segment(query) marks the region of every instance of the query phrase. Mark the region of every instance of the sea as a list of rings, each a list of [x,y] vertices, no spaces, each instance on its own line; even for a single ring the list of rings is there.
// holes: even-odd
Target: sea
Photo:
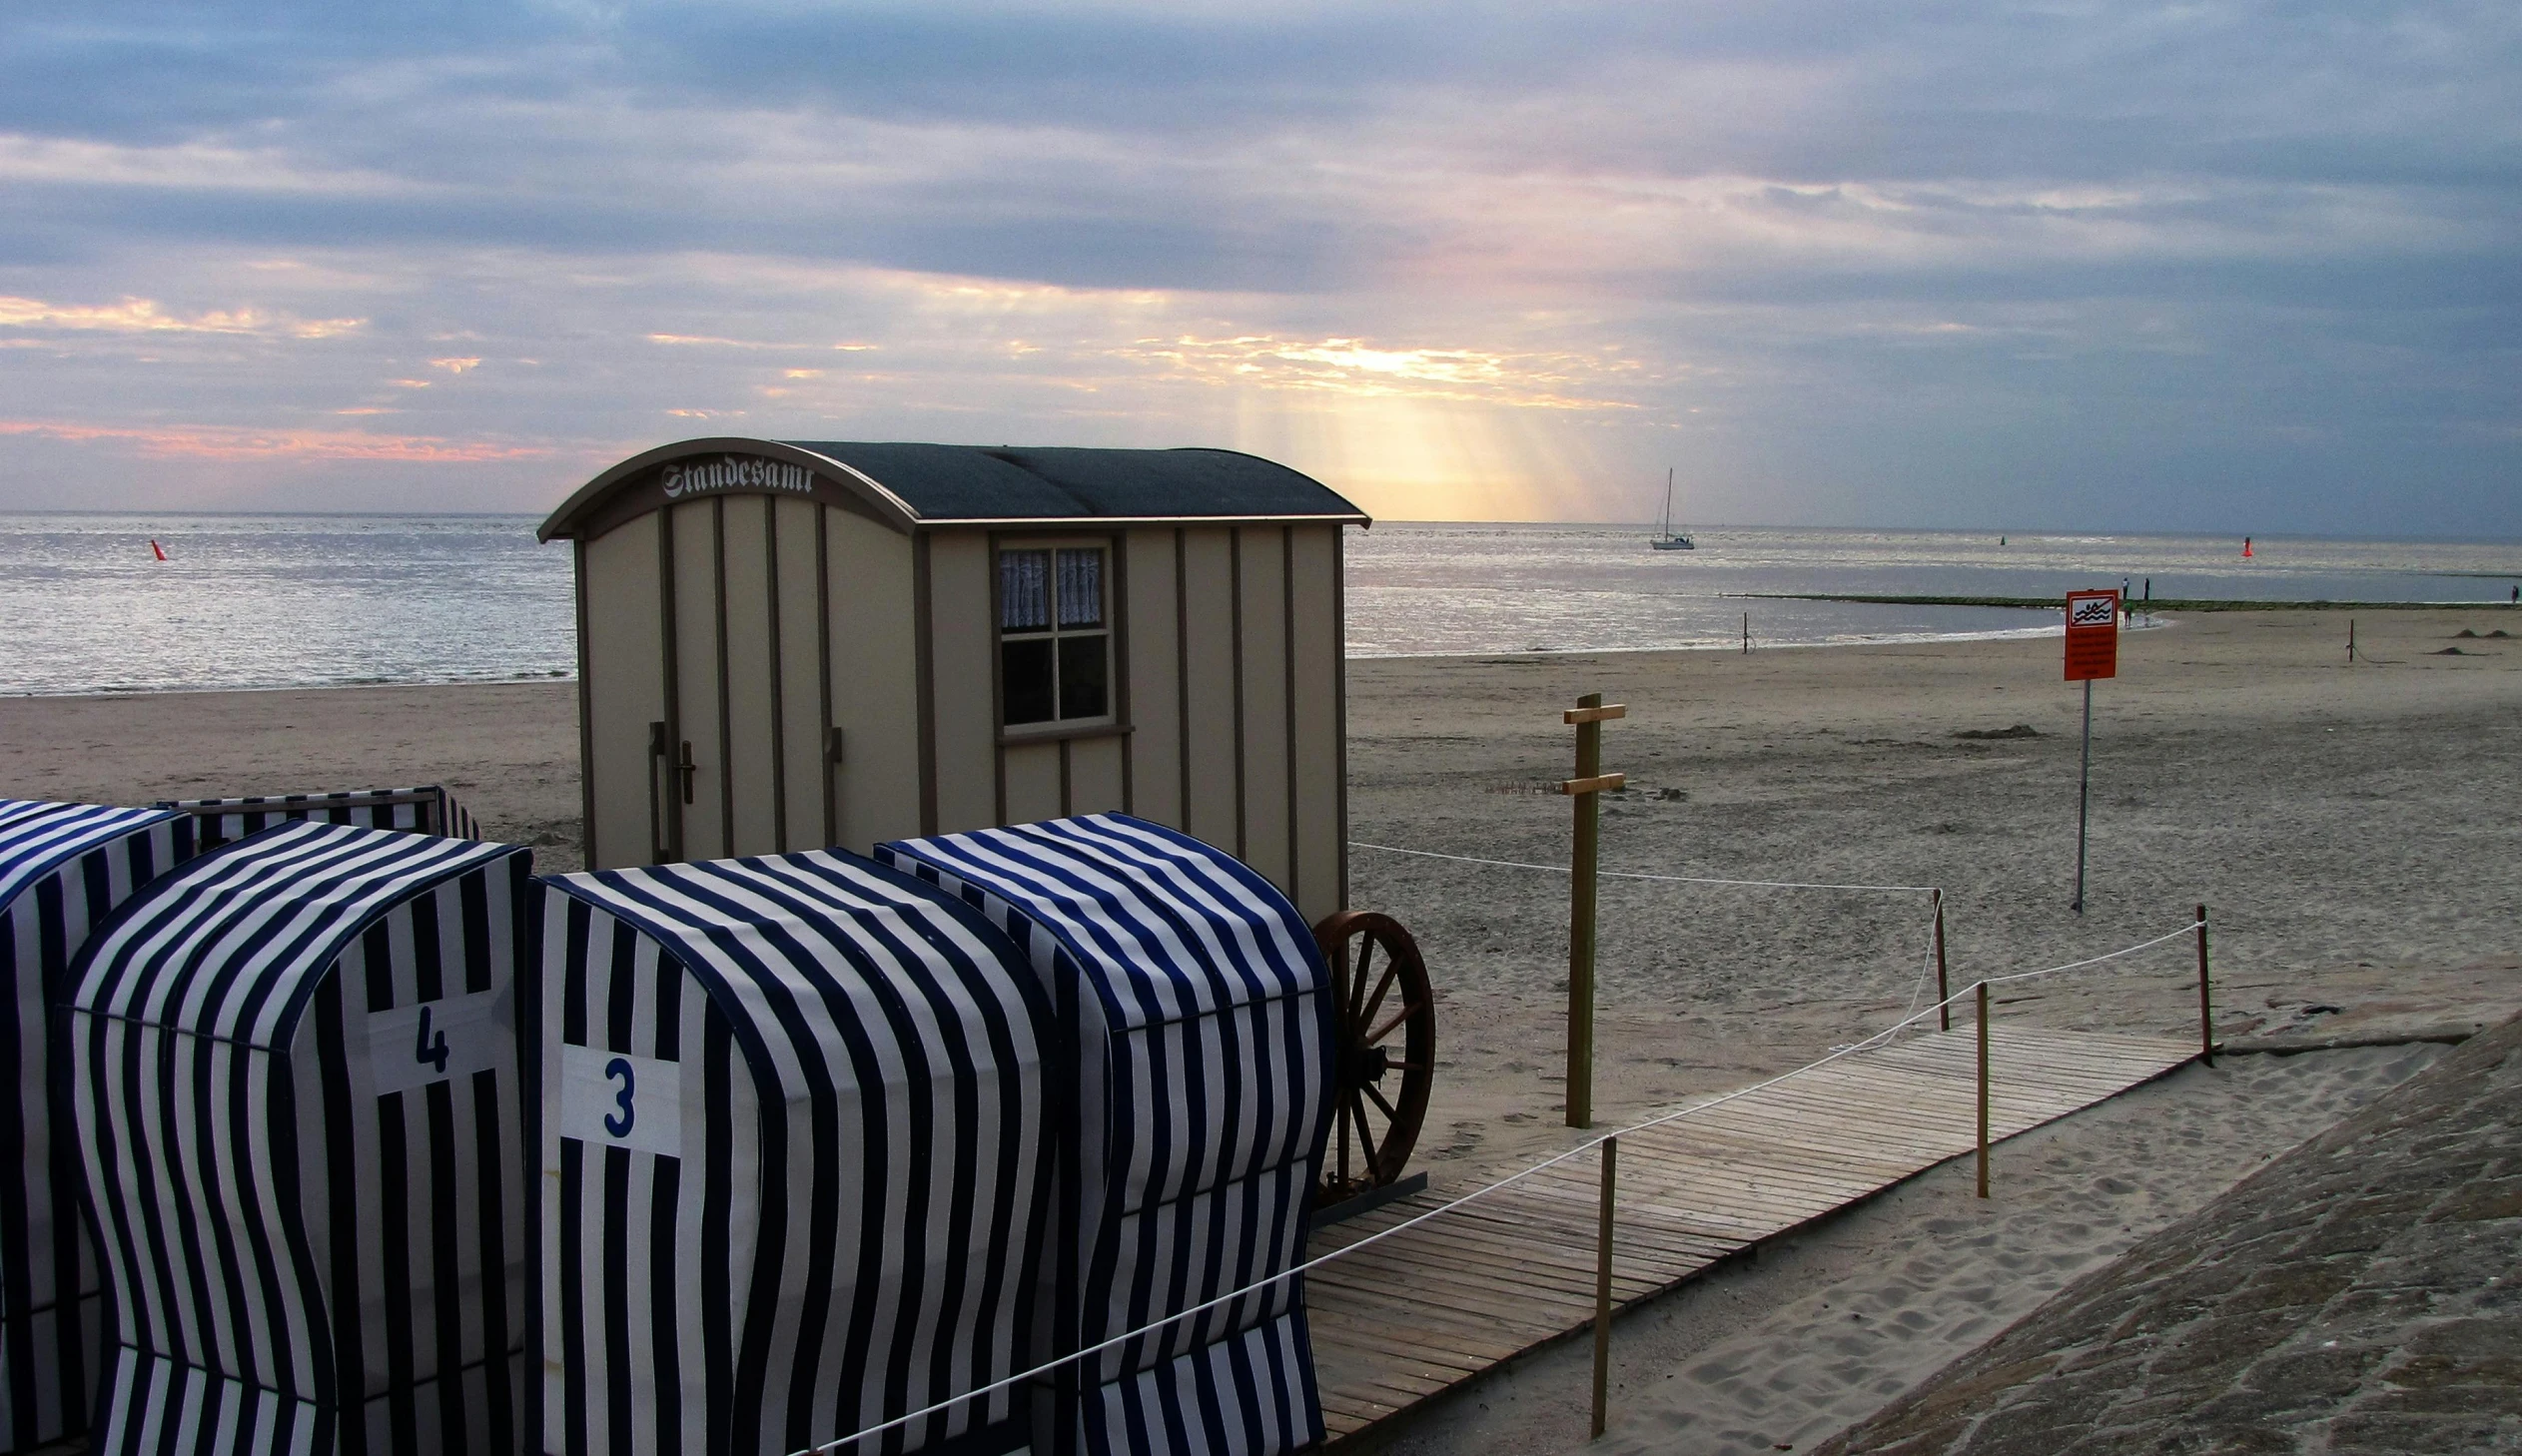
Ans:
[[[2058,613],[2005,608],[1885,605],[1779,599],[1793,593],[2056,597],[2071,589],[2124,586],[2132,596],[2501,603],[2522,579],[2522,544],[2258,537],[2247,560],[2239,537],[1741,527],[1695,529],[1695,551],[1651,551],[1647,526],[1381,522],[1348,538],[1345,598],[1348,653],[1358,657],[1673,649],[1737,649],[2033,635],[2060,630]],[[0,696],[561,679],[574,674],[574,617],[568,548],[535,542],[533,515],[178,515],[0,513]]]

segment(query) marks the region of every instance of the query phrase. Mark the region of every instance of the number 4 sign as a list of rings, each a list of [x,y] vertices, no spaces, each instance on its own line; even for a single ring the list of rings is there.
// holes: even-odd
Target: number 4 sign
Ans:
[[[499,1068],[513,1040],[504,989],[493,989],[370,1013],[368,1019],[371,1073],[376,1094],[408,1092],[453,1078]]]

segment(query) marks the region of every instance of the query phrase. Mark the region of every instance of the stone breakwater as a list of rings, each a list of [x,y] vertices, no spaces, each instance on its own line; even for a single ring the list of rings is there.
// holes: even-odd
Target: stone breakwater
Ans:
[[[1828,1456],[1866,1452],[1902,1456],[2074,1456],[2166,1451],[2414,1453],[2522,1450],[2522,1018],[2480,1036],[2348,1121],[2288,1153],[2206,1208],[2146,1239],[1881,1414],[1816,1449]]]

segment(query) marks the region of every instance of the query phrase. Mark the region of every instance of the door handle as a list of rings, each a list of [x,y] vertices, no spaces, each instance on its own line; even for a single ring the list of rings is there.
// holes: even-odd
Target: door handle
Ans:
[[[695,782],[697,767],[690,740],[683,740],[680,746],[680,759],[675,768],[680,780],[682,802],[686,805],[694,804]]]

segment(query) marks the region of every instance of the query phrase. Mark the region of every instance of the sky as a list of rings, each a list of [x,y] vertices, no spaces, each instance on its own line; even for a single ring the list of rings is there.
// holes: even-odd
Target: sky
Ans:
[[[819,5],[766,3],[12,4],[0,9],[0,509],[541,510],[617,458],[693,435],[1244,448],[1308,470],[1382,518],[1651,520],[1673,471],[1682,522],[2522,537],[2522,9],[2505,0],[2110,3],[1207,3]]]

